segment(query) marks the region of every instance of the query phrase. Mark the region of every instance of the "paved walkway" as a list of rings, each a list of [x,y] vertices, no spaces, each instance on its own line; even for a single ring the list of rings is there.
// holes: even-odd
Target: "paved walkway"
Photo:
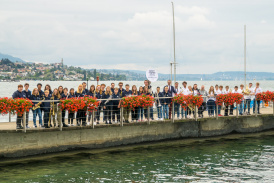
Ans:
[[[0,130],[15,130],[16,126],[16,123],[14,122],[1,122],[0,125]],[[267,107],[265,108],[261,108],[260,110],[261,114],[273,114],[273,108],[271,107]],[[32,120],[31,122],[30,120],[29,125],[33,131],[33,128],[34,130],[33,124]],[[204,118],[208,118],[208,113],[206,110],[204,113]],[[100,125],[105,125],[107,124],[103,123],[103,119],[101,117],[101,121],[99,125],[102,126]],[[157,114],[154,114],[154,119],[157,119]],[[221,110],[221,114],[223,115],[224,114],[224,110]],[[234,115],[232,116],[236,116],[236,110],[234,110]],[[76,120],[74,118],[74,125],[76,124]],[[177,120],[176,116],[177,116],[175,113],[175,120]],[[41,129],[38,126],[37,130]],[[193,115],[191,115],[192,120],[193,119]],[[66,123],[67,125],[67,120],[65,121]],[[37,123],[38,125],[38,121],[37,119]],[[251,110],[252,112],[252,109]],[[91,126],[91,123],[90,124]]]

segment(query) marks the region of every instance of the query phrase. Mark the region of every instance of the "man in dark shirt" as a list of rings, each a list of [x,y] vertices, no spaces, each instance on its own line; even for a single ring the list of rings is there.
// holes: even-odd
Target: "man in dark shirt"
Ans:
[[[123,89],[123,83],[121,82],[119,82],[119,88],[118,92],[121,98],[122,96],[123,91],[125,91],[125,89]]]
[[[26,89],[21,92],[26,96],[27,99],[30,99],[31,95],[31,91],[29,89],[29,84],[27,83],[25,83],[24,88]],[[28,126],[29,116],[29,112],[26,112],[26,128],[31,128]]]
[[[126,91],[125,89],[122,93],[122,99],[124,97],[131,96],[132,95],[132,91],[130,90],[129,89],[130,85],[129,87],[129,84],[126,84]],[[128,108],[124,108],[123,113],[124,118],[126,123],[129,123],[129,117],[130,109]]]
[[[25,94],[23,94],[23,85],[19,84],[18,86],[18,90],[13,93],[12,97],[13,99],[22,98],[26,98]],[[22,122],[23,124],[23,115],[20,115],[20,117],[17,113],[17,117],[16,122],[17,125],[16,129],[23,129]]]

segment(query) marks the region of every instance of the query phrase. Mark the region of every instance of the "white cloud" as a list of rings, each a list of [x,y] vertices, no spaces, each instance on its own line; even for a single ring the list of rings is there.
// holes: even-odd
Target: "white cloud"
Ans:
[[[172,23],[171,3],[163,0],[147,0],[130,1],[118,0],[114,2],[110,0],[94,1],[81,0],[76,2],[71,0],[47,1],[26,0],[26,1],[13,0],[11,1],[2,1],[0,9],[0,52],[16,56],[30,61],[53,62],[59,62],[62,57],[66,64],[100,68],[135,69],[145,70],[149,67],[159,68],[159,72],[169,73],[169,61],[173,60]],[[205,1],[201,0],[184,2],[175,0],[176,42],[176,56],[178,63],[178,73],[211,73],[219,71],[243,69],[238,65],[243,56],[243,25],[247,24],[248,53],[250,58],[249,62],[254,70],[267,71],[272,71],[272,67],[257,67],[259,64],[258,59],[263,57],[263,64],[272,64],[273,52],[274,24],[265,21],[273,19],[272,10],[273,1],[267,0],[263,2],[255,0],[248,4],[241,0],[236,3],[228,0],[217,2]],[[255,8],[256,12],[250,11]]]

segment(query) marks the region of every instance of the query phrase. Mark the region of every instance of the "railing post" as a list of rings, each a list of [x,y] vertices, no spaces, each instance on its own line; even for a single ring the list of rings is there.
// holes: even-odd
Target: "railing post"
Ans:
[[[148,107],[147,110],[148,122],[149,125],[150,123],[150,107]]]
[[[26,110],[24,110],[23,115],[23,132],[26,133]]]
[[[240,117],[239,116],[239,104],[236,104],[236,118]]]
[[[255,116],[256,118],[258,114],[257,107],[257,103],[256,96],[254,101],[255,111]]]
[[[216,111],[215,109],[216,113],[215,111],[216,115],[216,119],[218,120],[218,103],[216,103]]]
[[[274,117],[274,99],[272,102],[273,114]]]
[[[123,107],[121,107],[120,110],[120,126],[123,126]]]
[[[197,106],[195,106],[195,121],[197,121]]]
[[[11,122],[11,113],[9,111],[9,122]]]
[[[62,124],[63,126],[62,121],[62,112],[61,105],[58,105],[58,110],[59,120],[60,118],[59,123],[59,130],[62,131]]]
[[[93,109],[92,114],[92,127],[94,130],[94,121],[95,111]]]
[[[174,101],[172,101],[172,123],[174,123],[174,116],[175,118],[174,112],[174,108],[175,104],[174,106]]]

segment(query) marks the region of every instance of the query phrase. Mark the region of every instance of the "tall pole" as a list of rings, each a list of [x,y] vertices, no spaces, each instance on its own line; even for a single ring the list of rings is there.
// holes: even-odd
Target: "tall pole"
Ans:
[[[171,83],[172,86],[172,64],[174,63],[170,62],[171,74],[171,79],[170,77]]]
[[[174,11],[174,6],[173,2],[171,2],[172,4],[173,19],[173,42],[174,46],[173,44],[174,50],[174,85],[176,81],[176,65],[175,50],[175,26]]]
[[[244,25],[244,67],[245,81],[245,88],[247,86],[246,83],[246,25]]]

